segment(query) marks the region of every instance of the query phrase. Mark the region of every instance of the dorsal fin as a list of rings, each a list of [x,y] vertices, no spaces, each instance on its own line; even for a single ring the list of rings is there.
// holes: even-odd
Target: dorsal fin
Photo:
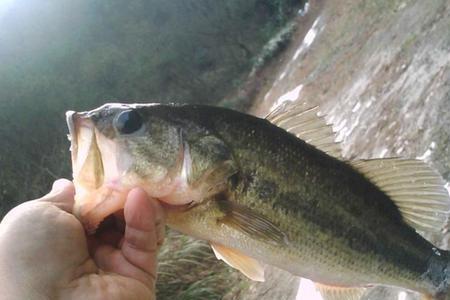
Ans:
[[[442,177],[421,160],[396,158],[381,159],[359,160],[350,162],[350,164],[363,174],[371,181],[375,184],[393,200],[401,212],[406,222],[420,232],[438,232],[442,231],[448,217],[450,208],[450,201],[448,191],[444,188],[445,183]]]
[[[319,106],[309,106],[305,103],[290,103],[286,102],[276,108],[265,117],[268,121],[277,126],[284,129],[289,132],[320,150],[336,158],[341,159],[341,149],[339,143],[335,142],[336,136],[331,125],[326,122],[324,116],[319,116]]]

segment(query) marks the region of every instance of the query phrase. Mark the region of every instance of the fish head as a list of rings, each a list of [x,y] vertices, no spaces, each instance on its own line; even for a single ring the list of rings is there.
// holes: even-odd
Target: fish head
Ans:
[[[94,231],[100,222],[111,213],[123,208],[126,196],[130,189],[140,186],[153,198],[163,198],[176,188],[178,176],[183,159],[183,144],[179,126],[169,118],[163,107],[157,104],[106,104],[94,110],[85,112],[76,112],[70,111],[66,113],[67,121],[71,143],[71,153],[73,176],[76,191],[74,212],[83,223],[88,231]],[[182,205],[186,203],[169,203],[176,205]]]

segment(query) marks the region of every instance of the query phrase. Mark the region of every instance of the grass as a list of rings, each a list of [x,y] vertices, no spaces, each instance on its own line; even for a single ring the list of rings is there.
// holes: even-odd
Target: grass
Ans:
[[[169,229],[166,234],[166,240],[159,253],[159,262],[157,286],[157,300],[167,299],[190,300],[207,300],[228,298],[233,299],[233,293],[238,292],[234,287],[239,286],[239,290],[246,287],[241,283],[248,281],[239,272],[233,269],[222,262],[217,260],[210,247],[207,243],[181,234]]]
[[[263,47],[259,54],[253,60],[253,66],[249,76],[251,76],[266,65],[268,61],[269,61],[275,57],[285,49],[290,41],[293,34],[296,28],[296,22],[294,21],[289,22],[270,39]]]

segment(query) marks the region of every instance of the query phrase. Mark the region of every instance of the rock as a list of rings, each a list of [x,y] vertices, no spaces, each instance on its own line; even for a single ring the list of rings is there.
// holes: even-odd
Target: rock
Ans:
[[[343,153],[346,158],[370,158],[396,156],[411,157],[420,157],[437,169],[446,180],[450,180],[450,5],[447,0],[435,1],[364,1],[348,0],[344,1],[312,1],[309,13],[304,17],[298,17],[299,26],[290,45],[283,55],[278,66],[272,68],[272,79],[258,94],[251,111],[258,116],[265,116],[275,104],[281,100],[301,101],[320,106],[328,121],[332,123],[342,142]],[[244,299],[296,299],[291,286],[297,282],[295,277],[274,272],[270,280],[263,285],[254,285]],[[375,288],[366,295],[365,299],[418,299],[418,295],[393,289]],[[449,236],[426,236],[439,247],[448,248]],[[297,89],[298,93],[288,93]]]

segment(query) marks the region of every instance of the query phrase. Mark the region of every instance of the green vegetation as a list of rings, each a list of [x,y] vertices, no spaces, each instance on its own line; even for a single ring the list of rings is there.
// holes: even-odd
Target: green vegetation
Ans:
[[[234,288],[241,288],[247,284],[249,280],[239,272],[231,268],[222,262],[219,262],[206,242],[194,239],[180,234],[173,231],[168,231],[165,243],[159,255],[159,265],[157,287],[157,299],[176,299],[180,300],[201,299],[220,299],[234,293]]]
[[[295,30],[295,21],[290,22],[272,37],[264,46],[260,52],[258,56],[253,59],[253,66],[252,70],[250,74],[254,74],[255,73],[274,57],[286,48]]]
[[[107,102],[170,102],[220,104],[222,99],[244,82],[250,71],[259,68],[282,48],[292,31],[288,21],[303,1],[289,0],[232,0],[226,1],[204,0],[143,0],[123,1],[79,0],[14,0],[8,10],[3,11],[0,3],[0,159],[0,212],[1,216],[18,203],[41,196],[48,190],[53,180],[62,177],[70,178],[69,146],[64,116],[65,110],[87,110]],[[188,238],[169,231],[168,239],[161,252],[160,279],[158,285],[158,299],[218,299],[235,287],[247,282],[242,276],[216,260],[206,243]],[[239,103],[228,104],[233,107],[245,107],[242,102],[249,99],[239,99]],[[272,41],[268,42],[281,28],[285,28]]]

